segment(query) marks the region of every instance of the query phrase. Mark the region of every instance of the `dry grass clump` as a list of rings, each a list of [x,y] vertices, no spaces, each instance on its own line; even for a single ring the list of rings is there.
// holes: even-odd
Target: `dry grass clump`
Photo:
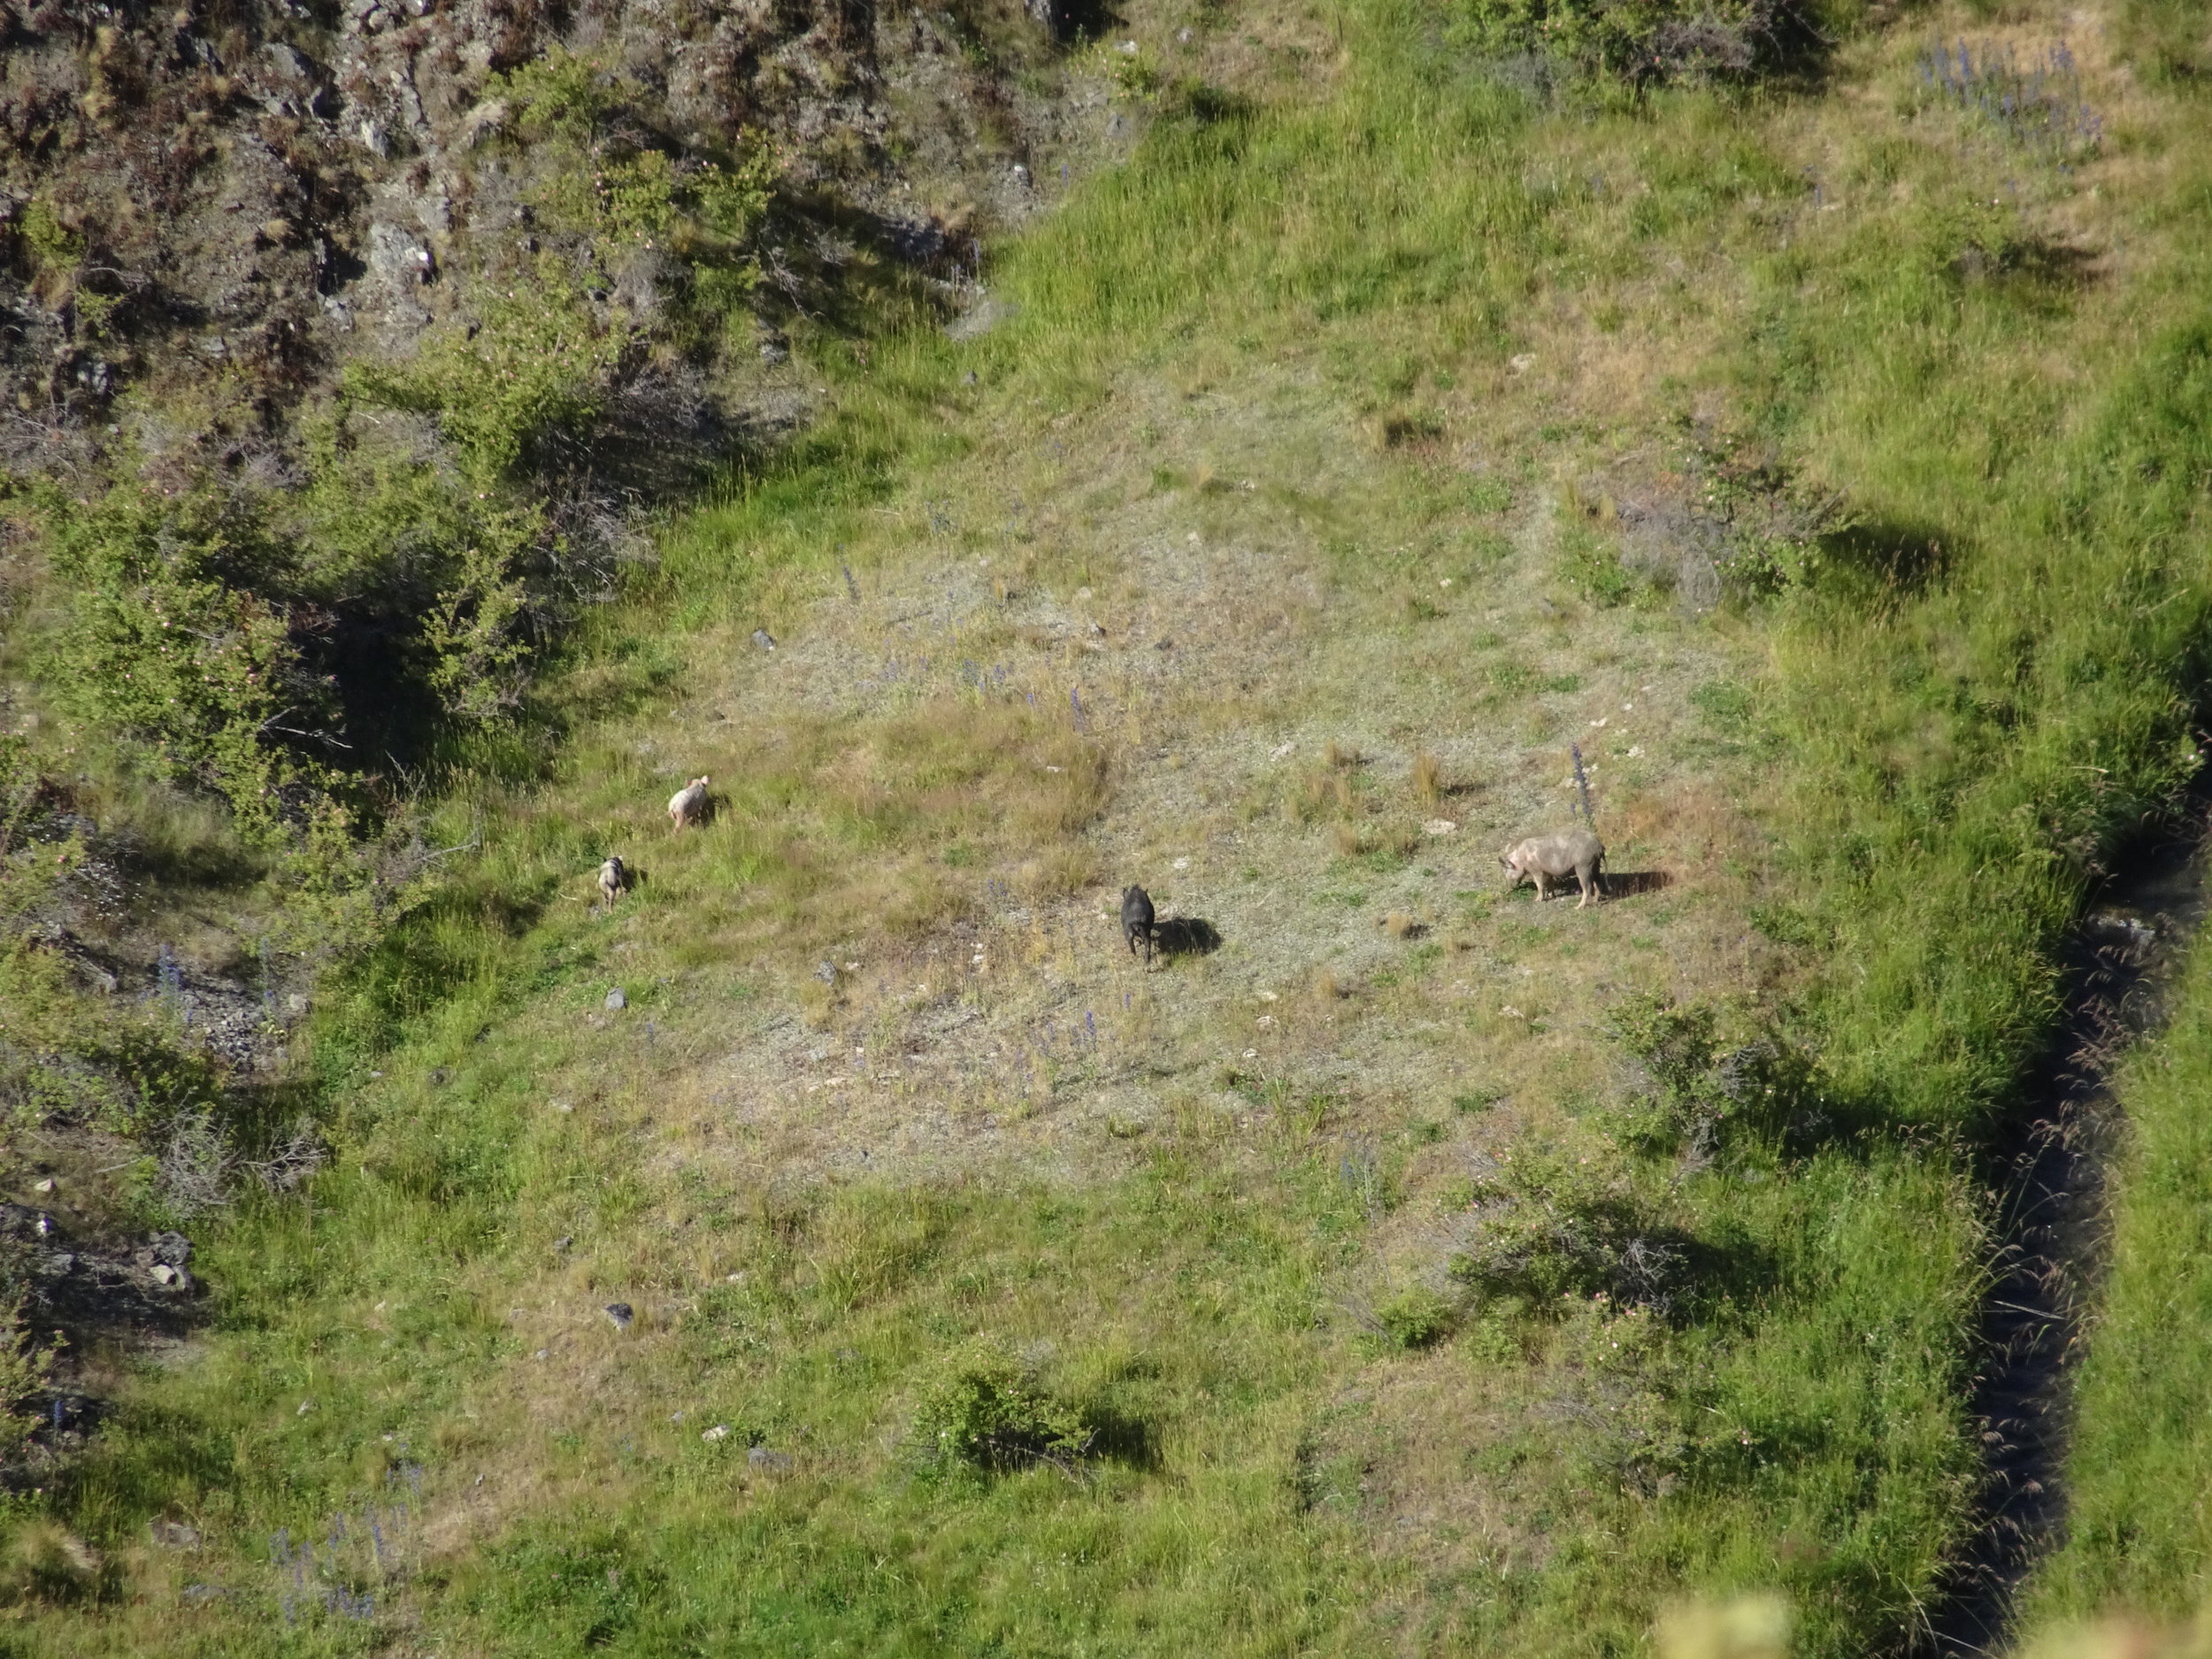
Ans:
[[[1307,824],[1333,812],[1349,815],[1357,810],[1357,799],[1349,777],[1343,772],[1323,769],[1308,773],[1294,799],[1286,803],[1286,815],[1294,821]]]
[[[1440,803],[1443,795],[1440,760],[1432,753],[1423,749],[1414,756],[1410,775],[1410,785],[1414,799],[1425,808],[1433,809]]]
[[[1347,769],[1356,767],[1362,764],[1363,756],[1356,746],[1343,744],[1333,739],[1328,741],[1325,749],[1325,763],[1331,769]]]
[[[1333,1010],[1349,995],[1349,988],[1333,968],[1324,966],[1316,969],[1310,979],[1308,988],[1310,1000],[1317,1007],[1325,1010]]]
[[[96,1552],[81,1539],[52,1520],[41,1517],[28,1520],[14,1533],[0,1560],[0,1601],[69,1603],[88,1599],[101,1588],[104,1564]]]
[[[1359,826],[1349,824],[1338,824],[1333,832],[1335,843],[1339,855],[1348,859],[1360,856],[1369,849],[1367,835]]]
[[[1419,918],[1409,911],[1394,910],[1387,914],[1381,924],[1393,938],[1402,940],[1411,940],[1424,935],[1428,930],[1427,925]]]

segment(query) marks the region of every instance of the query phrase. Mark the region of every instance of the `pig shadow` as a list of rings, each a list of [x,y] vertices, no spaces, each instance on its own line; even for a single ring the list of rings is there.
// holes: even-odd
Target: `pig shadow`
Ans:
[[[1222,935],[1210,921],[1198,918],[1175,918],[1156,921],[1154,932],[1155,949],[1162,956],[1168,958],[1207,955],[1218,949],[1223,941]]]
[[[1602,878],[1606,898],[1629,897],[1663,891],[1672,885],[1672,877],[1663,870],[1606,872]]]

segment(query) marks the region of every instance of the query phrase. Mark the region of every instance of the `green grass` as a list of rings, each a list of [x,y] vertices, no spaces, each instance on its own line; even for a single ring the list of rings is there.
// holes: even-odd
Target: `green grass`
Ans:
[[[2066,1540],[2034,1580],[2031,1615],[2039,1627],[2062,1627],[2122,1612],[2178,1623],[2202,1608],[2212,1548],[2201,1500],[2212,1471],[2206,1414],[2212,1304],[2203,1194],[2212,1159],[2203,1106],[2203,1080],[2212,1064],[2212,951],[2198,947],[2173,993],[2177,1006],[2170,1026],[2131,1059],[2121,1088],[2127,1144],[2110,1180],[2111,1243],[2085,1358],[2074,1389],[2073,1438],[2064,1469],[2069,1514]]]
[[[1010,320],[966,348],[923,331],[882,340],[811,434],[668,527],[657,573],[588,630],[546,699],[561,745],[456,790],[445,845],[485,808],[484,855],[370,954],[319,1018],[314,1060],[342,1157],[301,1201],[250,1206],[205,1244],[215,1321],[191,1364],[127,1376],[115,1425],[37,1503],[116,1559],[124,1588],[96,1608],[29,1604],[19,1633],[33,1652],[356,1652],[404,1640],[472,1652],[1632,1653],[1678,1594],[1780,1588],[1809,1655],[1886,1651],[1905,1640],[1968,1527],[1978,1455],[1965,1400],[1990,1226],[1979,1144],[2052,1010],[2055,949],[2099,863],[2189,777],[2212,605],[2200,501],[2212,465],[2212,290],[2185,216],[2204,190],[2185,91],[2122,91],[2135,145],[2078,180],[2036,171],[1909,104],[1911,40],[1861,36],[1828,96],[1671,92],[1538,105],[1380,4],[1346,14],[1347,61],[1302,84],[1168,104],[1138,154],[996,257]],[[1328,876],[1331,830],[1235,747],[1284,719],[1383,746],[1479,710],[1468,835],[1561,801],[1555,754],[1653,681],[1689,710],[1640,787],[1599,770],[1611,834],[1666,849],[1682,890],[1586,918],[1479,905],[1457,953],[1345,971],[1331,994],[1252,1000],[1345,956],[1425,877],[1397,856]],[[1783,590],[1704,617],[1576,595],[1626,570],[1558,506],[1711,458],[1775,457],[1851,514]],[[1267,914],[1303,955],[1248,932],[1116,1003],[1059,927],[1094,879],[1233,831],[1286,898]],[[1709,1164],[1615,1144],[1624,1084],[1604,1017],[1631,988],[1710,1000],[1730,1043],[1768,1035],[1808,1068],[1779,1098],[1724,1114]],[[990,616],[911,637],[843,622],[841,564],[920,611],[978,562],[1064,610],[1162,605],[1235,660],[1151,691]],[[1594,1297],[1474,1287],[1447,1271],[1471,1203],[1531,1201],[1488,1157],[1509,1151],[1576,1226],[1627,1222],[1684,1263],[1666,1319]],[[981,1340],[1020,1353],[1050,1395],[1112,1432],[1080,1470],[924,1479],[903,1437],[950,1356]],[[898,1056],[898,1039],[956,1014],[1007,1039],[1071,1016],[1048,987],[1094,998],[1102,1041],[894,1094],[895,1123],[835,1140],[832,1085],[795,1089],[767,1057],[795,1044]],[[915,1122],[1043,1134],[1095,1099],[1114,1115],[1023,1162],[959,1140],[885,1174],[857,1161]],[[2093,1360],[2085,1410],[2122,1386],[2149,1421],[2124,1223],[2111,1358]],[[648,839],[670,772],[702,768],[728,794],[712,835]],[[1256,595],[1177,588],[1187,535],[1263,562]],[[585,913],[585,872],[621,844],[652,878],[618,918]],[[2187,1596],[2073,1555],[2055,1582],[2178,1608]],[[1340,815],[1379,832],[1404,804],[1379,766],[1344,790]],[[2159,1463],[2114,1456],[2083,1513],[2126,1513]],[[1265,606],[1311,576],[1325,619],[1284,652]],[[2124,269],[2081,277],[2036,250],[2126,233]],[[1087,749],[1058,719],[1072,689],[1094,710],[1095,777],[1032,789]],[[1000,979],[925,955],[954,923],[975,926]],[[190,1559],[140,1542],[157,1514],[190,1515],[211,1544]],[[829,951],[882,976],[842,1004],[808,979]],[[405,1508],[388,1561],[332,1518]],[[856,672],[891,655],[934,664],[862,695]],[[956,664],[1018,659],[1014,689],[976,692]],[[996,922],[976,872],[1017,887],[1029,923]],[[1365,1088],[1356,1061],[1448,1056]],[[762,621],[787,641],[772,671],[743,642]],[[1171,795],[1154,748],[1201,757]],[[640,1310],[623,1335],[592,1310],[619,1298]]]

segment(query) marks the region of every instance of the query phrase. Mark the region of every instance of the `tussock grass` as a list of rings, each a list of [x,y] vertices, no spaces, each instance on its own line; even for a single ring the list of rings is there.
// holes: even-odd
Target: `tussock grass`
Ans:
[[[1409,787],[1417,803],[1425,808],[1433,809],[1440,804],[1443,797],[1442,762],[1433,754],[1423,749],[1414,757],[1409,777]]]

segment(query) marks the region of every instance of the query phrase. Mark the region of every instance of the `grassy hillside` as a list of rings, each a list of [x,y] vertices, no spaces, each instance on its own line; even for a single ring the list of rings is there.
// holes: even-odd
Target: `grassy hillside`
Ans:
[[[1451,19],[1378,3],[1340,11],[1138,10],[1117,77],[1143,143],[994,258],[987,307],[956,332],[794,332],[828,413],[664,526],[654,565],[578,634],[520,727],[471,753],[426,805],[443,883],[323,988],[297,1055],[334,1161],[298,1192],[247,1195],[196,1232],[208,1320],[156,1354],[98,1356],[113,1417],[12,1510],[15,1643],[26,1652],[1633,1652],[1678,1595],[1778,1588],[1807,1655],[1896,1649],[1920,1626],[1974,1527],[1979,1432],[1966,1406],[1995,1201],[1985,1175],[2009,1086],[2050,1018],[2056,944],[2105,862],[2192,777],[2212,582],[2200,519],[2212,396],[2200,110],[2170,18],[2098,12],[2042,104],[1985,111],[1976,70],[1922,61],[1932,32],[2036,63],[2071,28],[2055,7],[1831,19],[1834,50],[1786,85],[1643,88],[1496,66],[1498,6]],[[1573,743],[1587,763],[1616,896],[1588,910],[1500,891],[1496,848],[1569,818]],[[1112,911],[1127,880],[1148,886],[1180,947],[1149,972],[1123,949]],[[718,795],[706,829],[671,834],[659,803],[701,772]],[[602,908],[590,872],[614,851],[644,879]]]

